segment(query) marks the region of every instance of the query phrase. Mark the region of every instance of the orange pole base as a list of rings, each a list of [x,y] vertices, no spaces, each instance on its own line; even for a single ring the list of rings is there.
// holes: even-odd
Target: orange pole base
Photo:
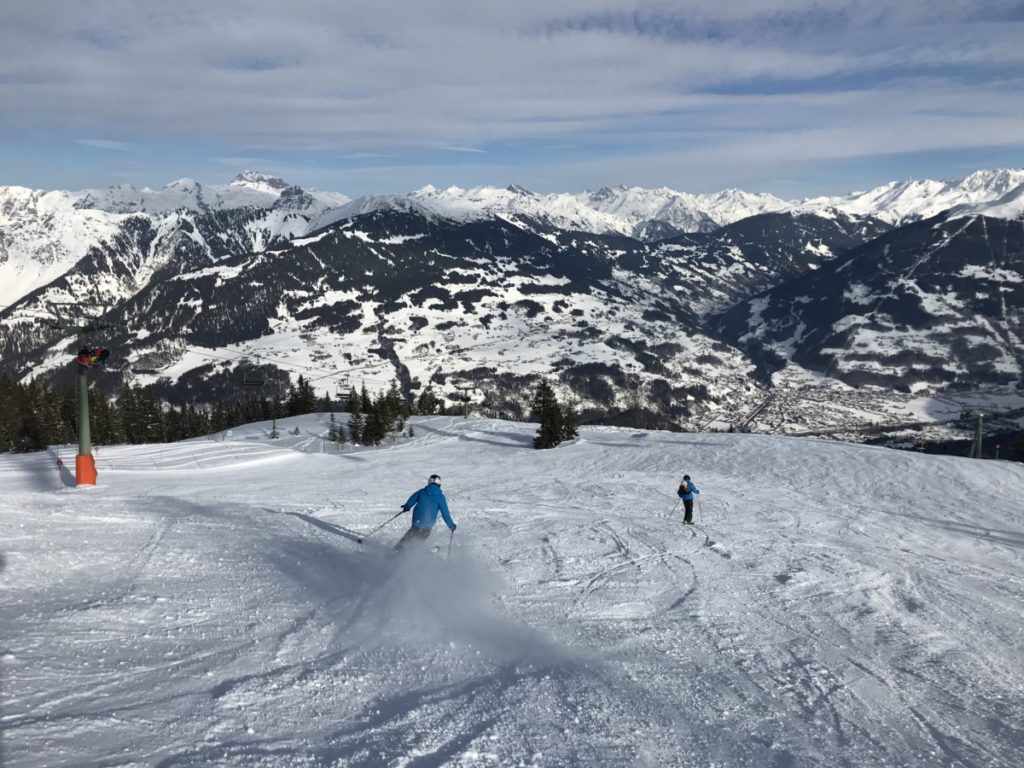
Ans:
[[[91,455],[80,455],[76,456],[76,485],[96,485],[97,473],[95,466],[94,457]]]

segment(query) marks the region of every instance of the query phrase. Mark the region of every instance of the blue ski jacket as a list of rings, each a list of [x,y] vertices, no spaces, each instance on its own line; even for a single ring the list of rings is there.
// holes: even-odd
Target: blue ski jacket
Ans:
[[[430,529],[435,525],[439,510],[447,526],[454,532],[456,525],[450,515],[445,496],[438,485],[430,484],[411,495],[402,507],[408,510],[413,510],[412,527]]]
[[[695,494],[699,494],[700,492],[696,485],[691,481],[683,481],[680,485],[680,487],[677,493],[683,500],[693,500]]]

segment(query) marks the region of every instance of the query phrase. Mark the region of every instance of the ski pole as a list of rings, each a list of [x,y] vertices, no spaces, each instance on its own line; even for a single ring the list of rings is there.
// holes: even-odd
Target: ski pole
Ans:
[[[676,512],[679,506],[681,499],[677,499],[677,500],[670,513],[669,517],[673,517]]]
[[[451,529],[450,534],[450,538],[447,552],[446,557],[446,561],[450,559],[451,550],[455,531]]]
[[[407,511],[403,508],[402,510],[368,533],[361,537],[357,538],[357,543],[362,544],[366,538],[368,538]]]
[[[700,513],[701,521],[702,525],[703,523],[703,514],[702,507],[699,496],[698,495],[697,500],[698,508]]]

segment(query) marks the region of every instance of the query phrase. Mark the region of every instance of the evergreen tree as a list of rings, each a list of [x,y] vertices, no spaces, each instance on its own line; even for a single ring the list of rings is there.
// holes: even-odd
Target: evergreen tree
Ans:
[[[160,401],[156,398],[151,389],[143,389],[140,401],[140,413],[141,419],[140,426],[142,431],[140,443],[166,442],[163,407]]]
[[[363,434],[365,419],[363,414],[361,397],[355,396],[350,401],[350,411],[349,426],[351,442],[358,444],[363,442]]]
[[[15,400],[16,415],[13,450],[17,452],[40,450],[47,447],[45,426],[40,417],[40,387],[31,381],[28,385],[16,387]]]
[[[42,440],[41,449],[49,445],[62,442],[63,426],[60,403],[56,393],[51,386],[41,379],[36,379],[28,384],[30,405],[36,412],[39,423],[40,436]]]
[[[125,442],[125,438],[121,415],[118,408],[102,393],[96,390],[90,390],[89,395],[91,422],[91,434],[94,443],[102,445],[111,445]],[[75,417],[77,424],[77,413]]]
[[[1015,461],[1024,462],[1024,438],[1021,438],[1016,444],[1010,457]]]
[[[183,410],[180,412],[172,406],[164,413],[165,438],[169,442],[175,442],[186,438],[185,429],[185,422]]]
[[[393,380],[386,395],[383,399],[384,410],[383,415],[385,417],[386,425],[388,431],[401,431],[404,427],[406,412],[406,404],[399,388],[397,380]]]
[[[59,394],[61,419],[63,427],[63,443],[73,443],[77,441],[78,397],[77,387],[68,386]],[[112,407],[113,418],[120,424],[121,419],[120,412],[115,403]],[[119,431],[121,438],[118,442],[123,442],[123,426]]]
[[[534,440],[534,447],[540,449],[555,448],[562,440],[563,429],[561,408],[552,387],[542,378],[537,386],[532,405],[534,419],[539,421],[540,425]]]
[[[418,400],[416,409],[419,414],[428,415],[434,414],[437,410],[438,406],[438,399],[433,390],[430,384],[422,391]]]
[[[187,411],[186,419],[188,426],[189,436],[193,437],[210,434],[212,430],[208,414],[203,410],[198,409],[193,405],[189,405]]]
[[[357,408],[361,408],[361,401],[358,394],[353,386],[350,391],[349,395],[347,397],[346,408],[346,412],[353,413]]]
[[[142,442],[141,436],[142,432],[140,421],[138,399],[139,391],[137,387],[126,387],[122,392],[117,404],[117,408],[120,413],[123,426],[125,441],[131,444]]]
[[[575,405],[571,400],[568,400],[561,405],[561,437],[562,441],[575,439],[578,435],[577,415]]]
[[[387,433],[387,425],[381,401],[377,401],[379,402],[367,413],[362,435],[362,443],[369,445],[379,445]]]
[[[303,380],[300,375],[300,381],[298,389],[300,395],[299,400],[300,407],[303,414],[315,413],[318,409],[320,405],[320,401],[317,397],[311,382],[307,379]]]
[[[15,430],[15,421],[17,417],[16,403],[17,391],[15,383],[6,375],[0,376],[0,452],[7,452],[13,450]]]
[[[220,432],[229,428],[229,422],[227,409],[224,403],[218,401],[213,404],[210,416],[211,428],[213,432]]]
[[[270,433],[270,438],[275,439],[279,437],[279,432],[276,425],[276,420],[283,418],[285,414],[284,405],[278,396],[275,395],[271,404],[271,418],[275,420]]]
[[[317,403],[316,396],[311,384],[301,374],[295,385],[289,387],[288,396],[286,404],[287,414],[293,416],[311,413],[315,411]]]
[[[328,440],[335,443],[342,444],[346,442],[345,426],[337,421],[333,412],[330,413],[330,422],[328,434]]]

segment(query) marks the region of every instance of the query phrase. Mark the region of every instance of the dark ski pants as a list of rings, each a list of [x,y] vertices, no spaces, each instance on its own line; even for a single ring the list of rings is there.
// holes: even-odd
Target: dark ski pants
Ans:
[[[398,551],[402,550],[405,544],[424,541],[431,535],[431,528],[425,528],[411,527],[403,536],[395,546],[394,549]]]
[[[692,523],[693,506],[694,504],[693,499],[684,499],[683,501],[685,513],[684,514],[684,523]]]

